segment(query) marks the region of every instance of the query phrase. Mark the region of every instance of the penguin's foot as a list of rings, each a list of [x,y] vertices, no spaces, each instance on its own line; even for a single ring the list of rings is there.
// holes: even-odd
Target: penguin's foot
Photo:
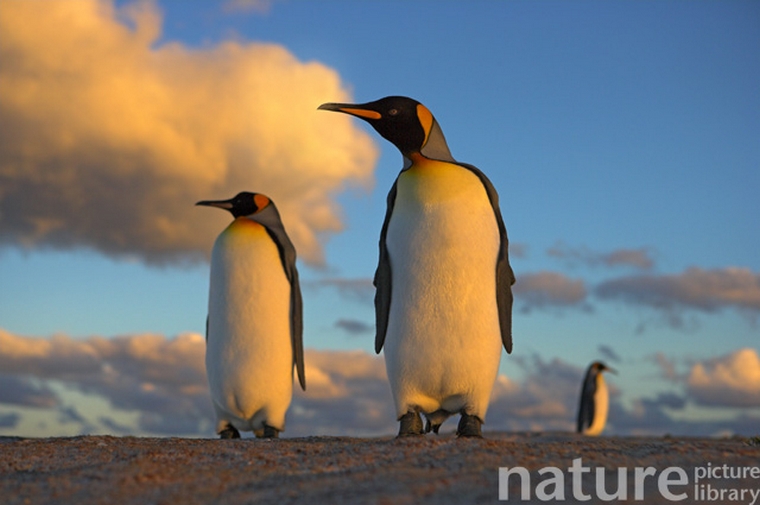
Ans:
[[[429,419],[426,420],[425,429],[425,433],[430,433],[428,432],[432,431],[436,434],[438,434],[441,426],[441,423],[437,423],[433,424]]]
[[[230,424],[227,424],[227,427],[219,433],[221,439],[236,439],[241,438],[239,431],[234,427]]]
[[[425,433],[432,431],[437,435],[441,426],[446,419],[453,414],[443,409],[440,409],[430,413],[425,414],[426,420]]]
[[[254,435],[258,438],[279,438],[279,430],[271,426],[264,424],[264,427],[262,429],[254,430]]]
[[[264,428],[262,438],[279,438],[279,430],[275,428],[265,424]]]
[[[416,436],[423,435],[423,426],[421,418],[418,412],[414,411],[409,411],[399,419],[400,423],[400,428],[397,437]]]
[[[482,438],[481,426],[482,422],[477,416],[467,414],[462,412],[459,424],[458,425],[456,433],[457,437],[465,437]]]

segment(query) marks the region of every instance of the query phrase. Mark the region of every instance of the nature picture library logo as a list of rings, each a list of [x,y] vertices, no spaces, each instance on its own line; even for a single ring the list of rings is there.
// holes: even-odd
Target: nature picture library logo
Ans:
[[[760,505],[760,466],[733,466],[708,463],[702,466],[689,469],[673,466],[659,470],[654,467],[620,467],[610,475],[608,468],[583,466],[582,458],[576,458],[566,470],[551,466],[539,469],[535,480],[531,480],[531,474],[525,467],[499,467],[499,500],[517,502],[532,500],[561,502],[566,500],[583,501],[594,499],[608,502],[629,500],[629,481],[633,483],[633,501],[647,501],[659,496],[673,502],[700,503],[733,503],[751,505]]]

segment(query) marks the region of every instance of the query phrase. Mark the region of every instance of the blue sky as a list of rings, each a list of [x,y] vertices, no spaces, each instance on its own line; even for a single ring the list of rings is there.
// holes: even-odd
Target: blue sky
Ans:
[[[615,366],[610,432],[711,434],[747,431],[760,416],[760,272],[757,193],[760,186],[760,6],[755,2],[364,2],[117,2],[59,2],[47,10],[4,1],[2,51],[16,58],[0,57],[0,122],[12,126],[0,134],[0,327],[8,340],[0,352],[10,382],[30,394],[0,399],[0,433],[71,434],[79,431],[151,434],[206,434],[208,419],[172,430],[170,414],[151,411],[147,399],[125,402],[122,390],[91,386],[97,379],[50,372],[59,357],[54,339],[64,339],[70,352],[108,360],[97,339],[137,343],[152,333],[171,351],[178,336],[203,333],[208,280],[207,254],[228,217],[191,206],[196,200],[229,197],[239,190],[261,191],[275,198],[299,250],[305,309],[305,346],[313,351],[316,396],[297,396],[290,420],[293,435],[310,433],[300,416],[311,408],[325,419],[322,430],[386,433],[394,428],[373,347],[372,279],[387,192],[402,165],[399,153],[360,121],[315,111],[320,102],[347,100],[363,102],[398,93],[423,101],[440,123],[455,158],[481,167],[499,192],[517,278],[513,354],[504,358],[487,429],[570,429],[583,369],[596,358]],[[340,364],[347,358],[366,364],[365,372],[380,382],[377,419],[328,420],[327,407],[357,408],[347,391],[357,388]],[[158,379],[132,379],[146,391],[177,394]],[[56,19],[67,19],[71,29],[55,31]],[[44,360],[29,350],[47,344]],[[205,416],[202,398],[191,407]],[[194,358],[203,345],[190,339]],[[54,46],[61,59],[44,58]]]

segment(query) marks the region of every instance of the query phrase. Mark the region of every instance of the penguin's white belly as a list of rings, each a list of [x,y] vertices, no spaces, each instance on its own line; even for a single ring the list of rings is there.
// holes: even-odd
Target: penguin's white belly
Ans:
[[[277,247],[261,225],[245,218],[239,218],[218,237],[212,252],[208,336],[206,356],[206,366],[211,395],[217,414],[218,421],[217,432],[229,422],[239,430],[253,431],[263,429],[264,423],[280,430],[284,429],[284,418],[292,396],[293,358],[290,331],[290,285],[284,272]]]
[[[604,430],[608,414],[609,400],[609,395],[606,383],[602,377],[601,373],[597,374],[596,387],[593,399],[594,405],[594,416],[590,425],[584,432],[586,435],[599,435]]]
[[[392,273],[391,305],[385,343],[386,366],[399,417],[415,408],[427,413],[442,409],[453,412],[465,409],[467,413],[484,419],[500,359],[501,339],[496,298],[496,263],[500,240],[495,214],[480,179],[471,171],[454,165],[427,160],[400,174],[395,203],[386,238]]]

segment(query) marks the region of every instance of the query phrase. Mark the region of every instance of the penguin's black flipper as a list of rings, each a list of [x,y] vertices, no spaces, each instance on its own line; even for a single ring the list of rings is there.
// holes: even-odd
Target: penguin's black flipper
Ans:
[[[293,275],[293,281],[291,281],[291,318],[292,324],[291,341],[293,352],[293,358],[301,388],[305,391],[306,387],[305,380],[303,341],[302,297],[297,272],[294,268]]]
[[[382,351],[387,330],[391,299],[392,280],[390,259],[386,244],[386,238],[388,227],[395,202],[397,191],[397,186],[398,180],[397,178],[387,196],[387,210],[382,227],[379,244],[379,255],[378,266],[374,278],[373,283],[376,289],[374,301],[376,318],[376,327],[375,350],[378,355]]]
[[[595,412],[594,401],[594,395],[596,391],[596,375],[590,366],[585,376],[581,392],[580,403],[577,422],[577,432],[581,433],[591,425],[593,421]]]
[[[290,304],[291,330],[291,342],[293,354],[293,359],[301,388],[306,390],[303,349],[303,317],[302,298],[298,273],[296,267],[296,251],[285,230],[275,204],[270,201],[268,205],[257,214],[256,220],[264,226],[270,236],[277,246],[284,271],[291,287]]]
[[[513,296],[511,287],[515,282],[515,276],[508,259],[508,238],[506,228],[500,210],[497,191],[486,175],[475,166],[464,163],[457,163],[462,167],[466,168],[479,177],[485,189],[493,209],[499,230],[500,242],[496,268],[496,293],[502,342],[507,353],[512,353],[512,316]]]

